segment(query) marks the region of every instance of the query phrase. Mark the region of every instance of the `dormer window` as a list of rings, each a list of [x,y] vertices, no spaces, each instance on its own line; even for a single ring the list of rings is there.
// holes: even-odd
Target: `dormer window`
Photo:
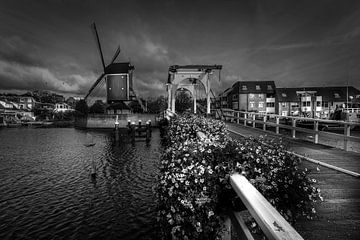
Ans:
[[[242,85],[242,90],[247,90],[247,86],[246,85]]]
[[[339,93],[334,93],[334,98],[340,98],[340,97]]]
[[[261,90],[260,85],[256,85],[256,90]]]
[[[267,90],[273,90],[273,89],[271,85],[267,85]]]
[[[283,98],[287,97],[287,94],[285,93],[280,94],[283,96],[281,97],[285,97]]]

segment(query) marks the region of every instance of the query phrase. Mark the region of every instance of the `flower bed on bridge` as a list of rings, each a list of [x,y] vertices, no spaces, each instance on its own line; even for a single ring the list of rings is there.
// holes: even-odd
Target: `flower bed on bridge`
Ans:
[[[321,199],[320,190],[311,185],[316,181],[308,177],[308,171],[298,169],[300,159],[287,153],[282,143],[274,141],[270,142],[263,138],[257,139],[251,138],[238,141],[232,139],[228,136],[225,124],[219,121],[191,115],[177,117],[171,121],[165,139],[166,149],[161,158],[160,176],[157,191],[159,199],[159,207],[158,220],[161,226],[163,239],[215,239],[220,236],[222,229],[222,222],[221,215],[227,207],[234,204],[233,200],[237,198],[229,183],[229,177],[231,173],[236,172],[242,173],[288,221],[293,222],[299,216],[305,216],[312,219],[316,212],[313,204]],[[206,134],[206,139],[199,139],[196,134],[200,131]]]

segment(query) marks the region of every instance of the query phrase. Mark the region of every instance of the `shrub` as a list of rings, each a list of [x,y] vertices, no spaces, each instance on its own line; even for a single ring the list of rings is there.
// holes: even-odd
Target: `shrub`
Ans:
[[[309,218],[313,217],[315,213],[314,205],[321,197],[318,189],[312,186],[314,180],[307,177],[308,171],[299,169],[300,159],[288,153],[281,142],[269,141],[263,138],[256,139],[250,138],[239,141],[232,140],[228,135],[225,124],[219,121],[191,115],[176,117],[171,122],[165,137],[167,148],[161,158],[159,181],[157,188],[159,204],[158,220],[161,226],[163,239],[218,239],[222,230],[222,212],[237,198],[229,183],[229,178],[232,172],[242,173],[286,219],[292,222],[300,215],[305,215]],[[200,140],[196,134],[199,131],[205,133],[208,138]]]

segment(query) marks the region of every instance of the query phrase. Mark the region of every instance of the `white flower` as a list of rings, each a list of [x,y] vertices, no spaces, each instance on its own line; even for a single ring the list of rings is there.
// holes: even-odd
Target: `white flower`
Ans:
[[[209,218],[214,215],[214,212],[213,211],[209,211],[208,214],[208,218]]]
[[[200,182],[203,183],[204,183],[204,179],[200,179]]]

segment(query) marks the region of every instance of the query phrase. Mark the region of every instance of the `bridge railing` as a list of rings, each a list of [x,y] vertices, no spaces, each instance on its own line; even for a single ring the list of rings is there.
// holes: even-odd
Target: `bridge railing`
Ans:
[[[260,227],[268,239],[273,240],[293,239],[298,240],[303,239],[301,236],[284,218],[248,180],[246,177],[238,173],[235,173],[230,176],[230,183],[232,187],[241,200],[244,205]],[[254,239],[251,233],[241,215],[240,212],[230,212],[227,217],[224,224],[226,228],[226,230],[221,238],[225,240],[231,240],[232,232],[231,226],[235,226],[235,230],[241,239],[253,240]],[[204,141],[207,137],[203,132],[197,132],[197,138]]]
[[[254,129],[258,125],[262,126],[262,130],[266,131],[268,126],[271,127],[275,127],[275,133],[279,134],[281,129],[286,129],[291,130],[291,134],[292,138],[296,138],[296,132],[304,132],[312,135],[315,144],[319,144],[319,136],[327,136],[331,138],[343,138],[343,149],[347,151],[349,150],[349,141],[360,142],[360,137],[351,136],[351,128],[360,127],[360,123],[354,122],[331,120],[311,118],[288,116],[284,116],[273,114],[271,114],[241,111],[237,111],[230,109],[226,109],[225,113],[226,119],[224,120],[247,126],[250,124]],[[333,127],[339,130],[343,129],[343,134],[323,131],[329,129],[330,131]],[[305,128],[303,127],[311,127],[309,128]]]
[[[230,182],[232,187],[240,198],[242,202],[260,227],[267,238],[272,240],[293,239],[303,239],[301,236],[264,197],[242,174],[235,173],[230,176]],[[242,239],[254,239],[241,216],[239,212],[233,212],[231,219],[233,225],[238,227],[235,229]],[[231,239],[231,234],[226,238]]]

